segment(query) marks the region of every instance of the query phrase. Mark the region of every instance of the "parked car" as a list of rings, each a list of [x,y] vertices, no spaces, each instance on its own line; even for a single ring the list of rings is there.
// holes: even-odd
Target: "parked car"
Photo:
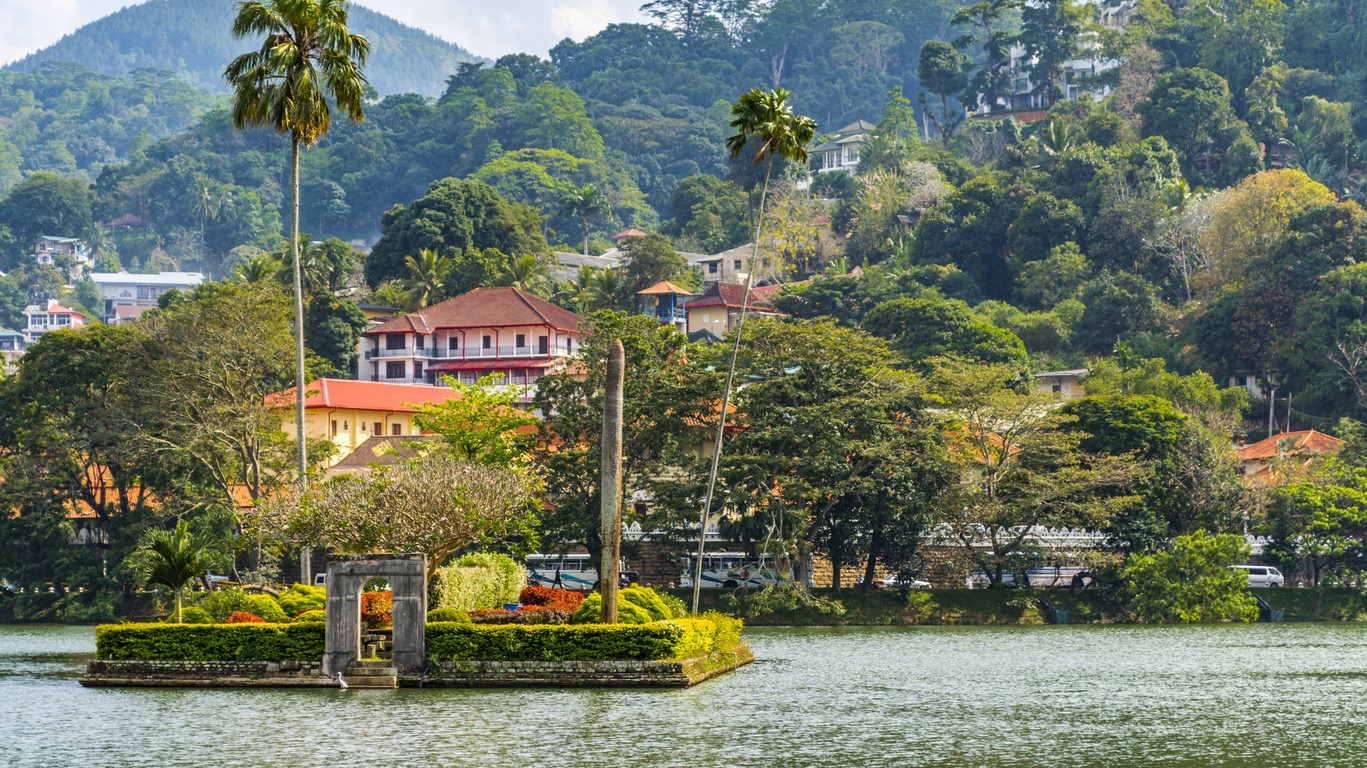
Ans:
[[[1249,587],[1285,587],[1285,577],[1277,568],[1268,566],[1237,565],[1230,568],[1243,571],[1247,574]]]
[[[916,590],[927,589],[931,586],[929,582],[921,580],[913,579],[907,580],[905,583],[899,579],[897,574],[892,574],[881,578],[877,578],[872,582],[875,589],[897,589],[904,588]]]

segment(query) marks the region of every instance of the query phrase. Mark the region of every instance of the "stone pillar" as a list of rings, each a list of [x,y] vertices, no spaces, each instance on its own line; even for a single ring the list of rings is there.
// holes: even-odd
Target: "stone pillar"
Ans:
[[[394,595],[393,608],[393,663],[399,672],[420,672],[426,667],[425,640],[425,630],[427,606],[426,560],[423,554],[408,556],[412,559],[395,562],[393,566],[399,566],[388,579]]]

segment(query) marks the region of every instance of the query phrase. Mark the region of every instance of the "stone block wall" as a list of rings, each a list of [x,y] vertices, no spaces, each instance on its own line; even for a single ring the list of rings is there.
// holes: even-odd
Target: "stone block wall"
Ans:
[[[336,677],[324,676],[321,661],[241,662],[217,661],[125,661],[97,660],[88,663],[86,673],[79,680],[82,685],[93,686],[241,687],[337,687]]]

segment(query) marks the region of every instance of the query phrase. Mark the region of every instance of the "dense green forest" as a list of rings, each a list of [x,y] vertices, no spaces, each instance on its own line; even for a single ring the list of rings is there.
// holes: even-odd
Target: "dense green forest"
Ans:
[[[226,62],[240,52],[241,43],[227,34],[236,3],[232,0],[152,0],[133,4],[64,36],[60,41],[5,67],[13,71],[31,71],[50,61],[76,62],[100,74],[122,76],[140,69],[170,70],[202,88],[222,93],[227,88],[221,73]],[[359,5],[351,6],[350,27],[370,39],[374,53],[367,74],[370,84],[381,94],[408,93],[439,95],[444,79],[458,63],[477,59],[458,46]]]
[[[314,236],[379,241],[374,259],[355,268],[387,300],[403,302],[403,288],[460,273],[451,285],[525,281],[553,247],[577,251],[588,228],[591,249],[607,248],[606,235],[627,226],[664,234],[677,249],[714,252],[744,242],[753,223],[759,176],[745,160],[727,163],[729,103],[748,87],[790,87],[795,110],[815,117],[825,134],[858,117],[879,124],[855,176],[818,174],[811,192],[802,190],[792,169],[776,172],[765,247],[783,266],[768,277],[786,281],[863,264],[867,280],[824,279],[787,290],[778,301],[797,316],[829,316],[894,337],[906,326],[940,327],[942,338],[894,340],[913,357],[945,348],[1039,368],[1077,365],[1122,345],[1138,360],[1160,360],[1172,371],[1249,376],[1294,392],[1294,423],[1330,428],[1340,415],[1363,413],[1353,383],[1367,378],[1359,348],[1367,328],[1367,289],[1357,267],[1367,243],[1362,227],[1364,115],[1356,106],[1367,83],[1367,46],[1355,1],[1203,0],[1140,3],[1124,29],[1097,27],[1091,6],[1056,0],[1043,4],[778,0],[762,5],[704,0],[659,0],[646,6],[657,23],[614,25],[583,41],[564,40],[544,59],[522,53],[450,70],[440,96],[392,95],[368,104],[364,123],[340,123],[304,157],[303,229]],[[124,266],[191,265],[222,275],[280,247],[286,146],[271,132],[233,130],[226,110],[217,107],[184,132],[128,147],[128,162],[105,164],[88,192],[63,187],[69,206],[36,205],[59,182],[34,176],[0,207],[9,266],[22,260],[27,239],[49,222],[67,232],[91,232],[95,221],[131,212],[149,221],[148,229],[108,234]],[[1042,98],[1054,98],[1063,61],[1090,52],[1122,62],[1090,83],[1105,100],[1058,101],[1045,119],[1024,124],[999,108],[1014,77],[1002,71],[1000,53],[1014,44],[1037,53],[1028,73]],[[573,291],[541,280],[546,292],[584,309],[622,300],[614,285],[590,290],[588,273]],[[960,119],[955,104],[995,104],[997,114]],[[48,68],[28,77],[94,82],[66,68]],[[470,239],[471,222],[495,223],[510,234]],[[454,220],[431,217],[480,200]],[[585,208],[585,189],[607,202]],[[430,270],[418,256],[432,247]]]

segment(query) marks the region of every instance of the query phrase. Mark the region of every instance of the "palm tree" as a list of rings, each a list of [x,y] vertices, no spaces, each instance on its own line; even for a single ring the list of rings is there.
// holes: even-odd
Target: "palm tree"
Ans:
[[[596,271],[593,267],[586,265],[580,265],[576,274],[569,281],[557,282],[553,298],[582,312],[590,299],[594,284],[597,278]]]
[[[259,254],[248,261],[240,264],[234,269],[234,279],[240,282],[249,283],[261,283],[276,277],[283,268],[281,262],[268,254]]]
[[[603,191],[592,184],[586,184],[581,187],[570,186],[565,189],[556,209],[559,216],[579,218],[582,226],[584,255],[588,255],[589,229],[589,217],[594,215],[606,217],[611,216],[611,202]]]
[[[768,93],[757,88],[744,93],[732,107],[734,135],[727,138],[726,145],[731,159],[735,160],[751,145],[757,143],[758,147],[751,161],[757,165],[764,162],[765,167],[751,260],[744,288],[742,302],[734,331],[733,347],[728,365],[704,504],[702,508],[692,605],[695,615],[699,606],[702,562],[705,551],[705,532],[711,508],[723,445],[727,413],[743,326],[755,270],[759,263],[759,244],[762,237],[767,191],[774,161],[778,157],[805,164],[808,159],[807,147],[815,136],[817,125],[811,118],[794,114],[788,101],[791,93],[785,89],[776,88]]]
[[[620,271],[612,268],[605,268],[595,274],[589,288],[585,302],[586,306],[591,309],[614,309],[617,305],[617,298],[622,289],[623,281]]]
[[[509,255],[509,260],[503,275],[503,280],[507,285],[519,288],[534,295],[544,297],[548,285],[545,264],[534,255],[528,254],[520,256]]]
[[[212,558],[202,540],[190,534],[186,522],[182,520],[177,523],[174,531],[156,530],[149,535],[143,547],[146,553],[144,575],[148,584],[167,587],[175,594],[175,615],[178,624],[182,621],[182,595],[184,587],[209,569],[212,564]]]
[[[267,127],[291,137],[291,230],[289,238],[293,250],[296,353],[296,405],[297,467],[301,492],[307,487],[307,468],[305,416],[305,379],[303,290],[299,271],[300,149],[314,144],[331,129],[331,103],[353,122],[362,121],[365,79],[361,71],[370,52],[370,42],[347,29],[349,0],[242,0],[231,30],[235,38],[264,36],[260,49],[236,57],[223,73],[233,90],[232,118],[235,129]]]
[[[439,300],[445,289],[446,278],[452,266],[452,260],[447,257],[438,257],[433,249],[421,249],[417,259],[411,256],[404,257],[409,276],[401,280],[400,287],[406,294],[409,307],[413,310],[420,310]]]

